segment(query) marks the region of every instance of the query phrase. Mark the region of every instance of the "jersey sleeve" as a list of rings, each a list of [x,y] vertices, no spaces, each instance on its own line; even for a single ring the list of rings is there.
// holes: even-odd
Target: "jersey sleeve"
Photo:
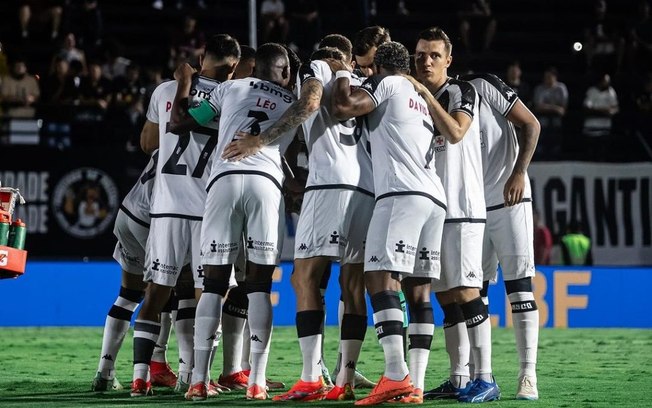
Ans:
[[[459,92],[455,92],[451,93],[451,105],[450,113],[459,112],[463,112],[473,118],[475,114],[475,108],[478,96],[475,88],[471,83],[464,81],[456,81],[455,83],[459,88]]]
[[[360,87],[363,91],[367,92],[371,97],[376,107],[384,101],[388,99],[393,93],[393,88],[391,81],[388,80],[389,77],[383,77],[376,75],[368,78],[364,81]]]
[[[329,82],[332,77],[332,72],[330,68],[326,62],[318,60],[309,62],[311,64],[302,64],[299,73],[300,85],[303,85],[306,81],[311,80],[318,80],[322,85]]]
[[[491,74],[481,76],[479,81],[477,81],[478,92],[486,99],[491,107],[504,116],[507,116],[519,98],[516,92],[495,75]]]
[[[188,112],[195,120],[199,124],[203,126],[207,124],[217,116],[219,116],[225,92],[223,89],[227,87],[226,83],[222,83],[213,88],[210,93],[208,98],[203,100],[197,105],[191,107]]]
[[[159,123],[159,113],[158,108],[160,96],[162,91],[161,91],[163,87],[167,86],[167,83],[162,83],[156,87],[150,99],[149,105],[147,109],[146,118],[149,121],[153,123]]]

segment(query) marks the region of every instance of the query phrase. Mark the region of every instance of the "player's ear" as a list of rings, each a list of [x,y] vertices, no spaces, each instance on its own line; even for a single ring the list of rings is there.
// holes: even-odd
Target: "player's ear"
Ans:
[[[203,54],[200,54],[198,59],[199,63],[199,67],[202,67],[203,66],[203,62],[205,58],[205,53],[201,53]]]
[[[290,71],[289,66],[287,66],[287,65],[283,67],[282,73],[282,77],[285,81],[285,79],[289,79],[290,75]]]
[[[230,69],[229,74],[231,74],[235,73],[235,71],[239,61],[236,61],[230,65]]]
[[[446,59],[446,68],[447,68],[451,65],[452,61],[452,55],[449,55]]]

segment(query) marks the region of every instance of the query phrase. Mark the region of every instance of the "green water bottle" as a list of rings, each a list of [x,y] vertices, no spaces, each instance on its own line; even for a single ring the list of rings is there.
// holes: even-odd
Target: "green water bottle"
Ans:
[[[9,229],[8,240],[8,246],[18,249],[24,249],[26,234],[26,225],[22,220],[18,219],[12,223]]]
[[[2,220],[1,222],[0,220],[0,245],[6,246],[8,243],[8,237],[10,226],[10,224],[6,221]]]

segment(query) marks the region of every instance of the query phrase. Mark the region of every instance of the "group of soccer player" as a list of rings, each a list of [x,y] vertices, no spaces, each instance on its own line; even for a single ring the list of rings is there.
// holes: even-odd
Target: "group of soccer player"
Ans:
[[[385,357],[385,371],[369,395],[354,404],[373,405],[386,402],[421,403],[426,399],[457,399],[465,403],[498,400],[501,394],[491,370],[491,335],[487,291],[500,263],[512,312],[520,366],[516,399],[538,400],[536,371],[539,319],[531,283],[534,275],[532,201],[527,170],[538,139],[539,123],[514,92],[493,74],[473,74],[454,79],[447,74],[452,61],[452,41],[439,27],[420,32],[414,52],[415,77],[409,76],[411,53],[400,43],[391,41],[388,30],[376,25],[359,31],[352,41],[337,33],[326,36],[309,60],[300,65],[286,47],[270,42],[255,50],[255,69],[240,56],[247,49],[226,33],[208,40],[197,71],[185,63],[176,69],[174,81],[164,82],[153,92],[140,142],[152,159],[122,205],[114,226],[118,242],[114,255],[123,268],[120,293],[107,316],[100,362],[92,389],[99,392],[120,386],[115,378],[115,360],[137,305],[143,303],[134,324],[132,397],[151,395],[153,385],[174,386],[190,400],[203,400],[227,389],[246,389],[246,399],[265,400],[270,389],[284,386],[267,380],[266,371],[272,331],[271,279],[279,260],[284,214],[283,186],[294,177],[283,156],[295,137],[304,140],[308,151],[308,175],[295,238],[295,262],[291,280],[297,299],[296,327],[304,363],[300,378],[287,392],[273,396],[273,401],[353,400],[364,379],[355,369],[367,328],[366,292],[370,299],[376,332]],[[324,310],[322,291],[332,261],[340,262],[340,351],[333,384],[325,381],[322,354]],[[433,290],[444,313],[445,344],[450,360],[450,378],[430,391],[424,391],[434,325],[431,297]],[[179,346],[179,374],[173,374],[164,354],[173,322]],[[218,339],[223,343],[223,371],[217,381],[211,380],[210,369]]]

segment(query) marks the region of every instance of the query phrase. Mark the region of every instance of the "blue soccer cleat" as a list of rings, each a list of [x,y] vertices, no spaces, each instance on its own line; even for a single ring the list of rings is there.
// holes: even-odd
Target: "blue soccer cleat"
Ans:
[[[456,388],[450,380],[447,380],[437,387],[426,392],[424,392],[423,398],[426,400],[451,399],[457,399],[468,391],[472,383],[468,382],[465,388]]]
[[[475,379],[466,393],[460,395],[458,399],[459,402],[474,403],[479,403],[497,400],[499,400],[501,396],[500,388],[499,388],[494,379],[494,382],[487,382],[480,379]]]

